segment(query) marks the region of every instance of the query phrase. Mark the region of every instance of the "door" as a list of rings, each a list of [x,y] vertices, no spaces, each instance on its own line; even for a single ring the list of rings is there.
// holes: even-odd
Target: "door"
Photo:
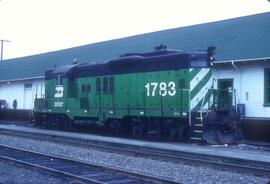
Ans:
[[[33,108],[34,96],[32,89],[32,83],[25,83],[24,86],[24,95],[23,108],[25,109],[29,109]]]
[[[24,99],[23,108],[26,109],[31,109],[32,107],[33,98],[32,93],[32,89],[25,89],[24,94]]]
[[[109,77],[106,76],[102,78],[102,92],[100,104],[102,111],[102,120],[106,120],[108,116],[113,116],[114,112],[114,106],[113,108],[114,100],[114,77],[111,76]]]
[[[231,107],[232,107],[233,101],[233,92],[234,94],[233,87],[233,79],[218,79],[218,107],[223,109],[227,109]]]
[[[111,77],[104,76],[106,77],[100,77],[96,78],[96,96],[93,100],[95,109],[98,109],[98,112],[100,121],[106,121],[107,117],[110,116],[112,117],[115,112],[114,111],[114,77],[110,76]]]

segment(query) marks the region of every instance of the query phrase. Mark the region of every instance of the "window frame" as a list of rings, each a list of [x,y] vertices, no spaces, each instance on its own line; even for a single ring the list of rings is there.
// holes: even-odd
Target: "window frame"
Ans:
[[[33,85],[33,83],[27,82],[29,83],[24,83],[24,89],[32,89]]]
[[[265,68],[264,71],[264,106],[266,107],[270,107],[270,68]]]
[[[63,75],[59,74],[61,75],[57,75],[56,78],[56,85],[58,86],[62,86],[63,84]]]

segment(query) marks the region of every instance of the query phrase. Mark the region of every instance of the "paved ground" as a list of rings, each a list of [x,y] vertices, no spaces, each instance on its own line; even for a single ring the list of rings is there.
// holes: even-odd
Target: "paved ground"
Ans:
[[[149,147],[150,148],[158,148],[167,150],[180,151],[184,151],[194,153],[200,153],[212,155],[229,157],[236,158],[240,158],[258,161],[262,161],[270,164],[270,154],[266,152],[252,151],[245,150],[235,149],[230,148],[230,146],[200,146],[192,144],[178,143],[167,143],[153,142],[138,140],[133,140],[121,138],[110,137],[106,137],[102,136],[83,133],[66,132],[53,130],[49,130],[39,129],[32,127],[27,127],[16,125],[0,125],[0,129],[19,130],[17,131],[32,132],[50,135],[58,135],[67,137],[72,138],[76,138],[88,140],[95,140],[107,142],[112,142],[132,145]]]

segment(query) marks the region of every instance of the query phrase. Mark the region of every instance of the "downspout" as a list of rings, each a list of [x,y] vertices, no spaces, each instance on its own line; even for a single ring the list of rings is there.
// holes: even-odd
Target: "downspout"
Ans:
[[[243,94],[241,93],[242,91],[242,72],[239,68],[239,67],[236,66],[234,62],[235,61],[231,61],[232,66],[239,72],[240,76],[240,80],[239,85],[240,85],[239,94]],[[238,99],[238,103],[240,103],[239,97],[237,94]],[[236,96],[235,97],[236,99]]]

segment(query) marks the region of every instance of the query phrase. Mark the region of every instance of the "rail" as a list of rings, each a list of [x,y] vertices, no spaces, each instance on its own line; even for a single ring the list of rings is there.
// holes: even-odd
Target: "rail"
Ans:
[[[150,158],[155,159],[170,161],[174,163],[181,162],[188,162],[189,164],[200,165],[207,165],[213,167],[224,169],[233,170],[249,173],[270,176],[270,164],[266,162],[254,160],[243,158],[232,157],[219,155],[215,155],[204,153],[200,153],[185,151],[166,150],[157,148],[152,148],[141,146],[132,145],[126,144],[107,142],[95,140],[82,140],[78,138],[71,138],[60,136],[53,135],[53,136],[34,133],[16,131],[12,131],[0,129],[1,134],[5,134],[10,135],[28,138],[39,140],[45,140],[78,147],[102,150],[109,150],[116,153]]]
[[[40,170],[53,175],[62,178],[77,181],[84,183],[98,184],[117,183],[121,183],[123,184],[128,183],[155,184],[162,184],[160,183],[169,184],[176,184],[177,182],[172,181],[161,178],[151,176],[114,168],[94,163],[87,163],[72,159],[31,151],[12,147],[3,145],[0,145],[0,157],[1,159],[17,163],[18,164]]]

